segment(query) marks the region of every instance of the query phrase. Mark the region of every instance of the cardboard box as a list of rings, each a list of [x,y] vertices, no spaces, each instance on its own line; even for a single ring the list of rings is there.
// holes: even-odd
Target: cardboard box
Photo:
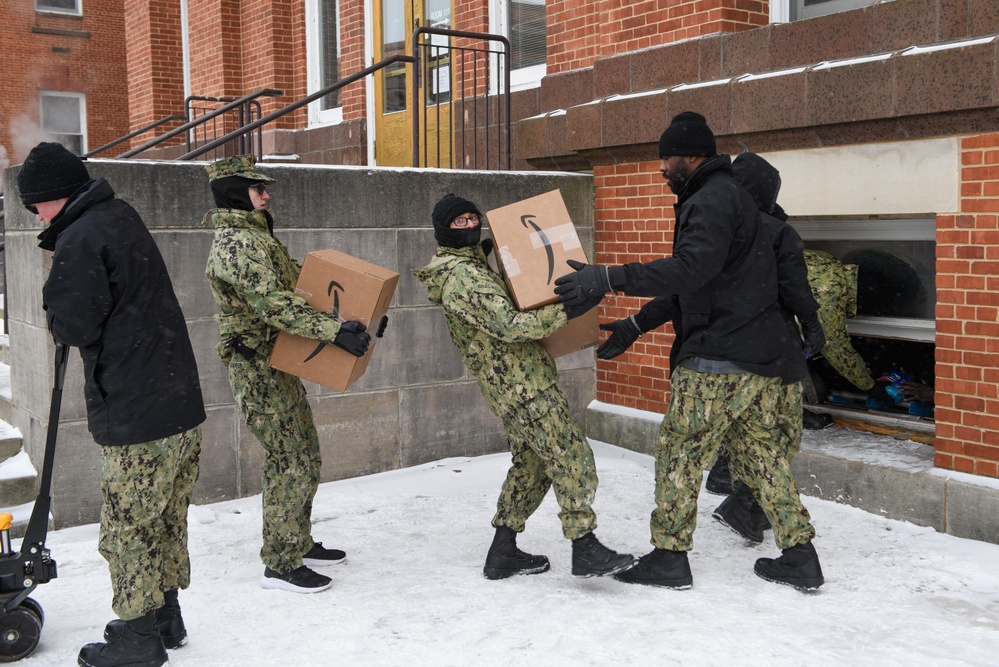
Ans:
[[[594,308],[585,314],[572,320],[565,326],[546,338],[541,339],[540,343],[548,351],[551,356],[555,358],[576,352],[595,345],[599,337],[598,322],[598,309]]]
[[[335,390],[344,391],[363,374],[373,353],[377,339],[374,335],[383,315],[387,312],[399,279],[399,274],[333,249],[310,252],[306,258],[294,292],[318,310],[336,315],[343,321],[357,320],[365,324],[372,337],[370,346],[364,356],[356,357],[333,345],[327,345],[315,340],[280,332],[269,361],[270,366]]]
[[[589,263],[560,192],[553,191],[487,212],[488,225],[497,250],[496,256],[512,297],[518,308],[523,311],[534,309],[560,301],[554,291],[554,280],[572,270],[565,261],[572,259]],[[597,311],[595,309],[585,315],[574,320],[554,334],[542,340],[542,345],[555,357],[571,353],[596,344],[599,336],[597,325]]]

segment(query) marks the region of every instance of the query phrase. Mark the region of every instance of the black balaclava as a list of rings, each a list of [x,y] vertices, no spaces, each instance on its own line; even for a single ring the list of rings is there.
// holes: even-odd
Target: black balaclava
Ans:
[[[239,176],[229,176],[214,180],[210,184],[217,208],[237,209],[247,211],[253,211],[254,207],[248,193],[248,188],[260,182]]]
[[[481,220],[482,214],[473,202],[449,193],[442,198],[433,208],[432,219],[436,239],[439,246],[454,248],[470,247],[478,244],[480,239],[482,226]],[[451,228],[450,225],[453,220],[465,213],[473,213],[480,216],[480,224],[473,228]]]

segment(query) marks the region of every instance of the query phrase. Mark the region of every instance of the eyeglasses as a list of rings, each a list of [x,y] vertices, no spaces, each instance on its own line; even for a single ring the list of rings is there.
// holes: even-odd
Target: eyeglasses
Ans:
[[[251,185],[250,188],[256,191],[258,195],[262,196],[267,193],[267,189],[265,184],[259,183],[260,184]]]
[[[479,223],[481,219],[479,215],[472,214],[466,217],[458,217],[453,220],[453,224],[458,228],[465,228],[471,224],[475,224]]]
[[[25,208],[31,213],[34,215],[38,215],[38,210],[36,206],[32,205],[27,205]]]

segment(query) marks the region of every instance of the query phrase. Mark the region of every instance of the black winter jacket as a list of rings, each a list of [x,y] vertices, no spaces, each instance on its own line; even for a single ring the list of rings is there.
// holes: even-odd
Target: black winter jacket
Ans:
[[[100,445],[130,445],[164,438],[193,428],[206,419],[196,363],[184,317],[176,297],[163,258],[138,213],[128,203],[116,198],[108,181],[101,179],[88,183],[39,236],[41,248],[54,251],[52,268],[43,288],[43,302],[52,336],[65,344],[80,348],[84,368],[89,430]]]
[[[731,362],[748,372],[793,381],[800,379],[786,352],[792,341],[779,311],[776,262],[771,242],[763,228],[753,197],[732,178],[731,161],[727,155],[717,155],[704,161],[693,174],[674,207],[676,215],[672,256],[647,263],[632,263],[610,269],[611,283],[615,289],[634,296],[672,297],[671,313],[677,338],[671,353],[671,372],[685,359],[693,357]],[[665,298],[653,300],[659,313],[665,312]]]

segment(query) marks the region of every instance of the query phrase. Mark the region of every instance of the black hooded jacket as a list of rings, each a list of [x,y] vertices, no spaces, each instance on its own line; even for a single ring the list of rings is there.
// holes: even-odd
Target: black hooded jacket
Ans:
[[[52,268],[43,288],[43,301],[50,329],[56,339],[80,349],[84,368],[89,430],[100,445],[130,445],[164,438],[193,428],[206,419],[196,363],[186,324],[161,254],[138,213],[130,205],[114,196],[114,191],[104,178],[92,181],[74,195],[55,219],[39,236],[40,247],[54,251]]]
[[[746,152],[739,155],[733,163],[733,173],[735,178],[753,197],[761,213],[761,222],[772,243],[777,262],[779,303],[782,315],[793,339],[801,341],[795,317],[802,322],[814,321],[814,326],[819,327],[817,314],[819,306],[813,295],[807,279],[807,268],[803,254],[804,246],[800,236],[786,221],[788,216],[776,202],[781,182],[779,171],[763,158],[754,153]],[[803,353],[794,357],[801,380],[809,376]]]
[[[779,311],[777,269],[771,242],[764,230],[753,198],[733,179],[730,157],[718,154],[704,161],[695,171],[675,204],[676,221],[672,256],[647,263],[632,263],[610,269],[612,287],[629,295],[661,297],[648,304],[661,315],[670,312],[677,338],[670,355],[671,371],[691,357],[728,362],[754,374],[797,381],[796,372],[785,351],[792,341]],[[650,322],[652,314],[644,307],[644,325]],[[666,299],[672,299],[668,309]]]

